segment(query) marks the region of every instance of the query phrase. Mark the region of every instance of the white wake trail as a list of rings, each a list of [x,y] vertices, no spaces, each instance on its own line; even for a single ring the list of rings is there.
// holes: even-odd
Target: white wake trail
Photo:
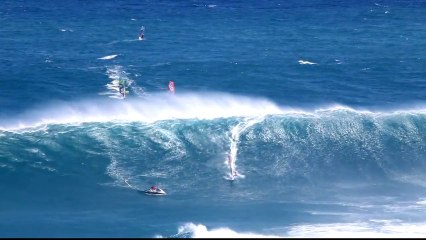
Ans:
[[[230,150],[228,156],[228,160],[224,162],[230,169],[230,177],[232,181],[235,177],[239,177],[244,178],[245,176],[239,173],[237,170],[236,162],[237,160],[238,145],[241,134],[245,131],[250,127],[264,120],[264,116],[260,116],[262,117],[250,117],[244,118],[244,120],[231,129],[230,146]]]

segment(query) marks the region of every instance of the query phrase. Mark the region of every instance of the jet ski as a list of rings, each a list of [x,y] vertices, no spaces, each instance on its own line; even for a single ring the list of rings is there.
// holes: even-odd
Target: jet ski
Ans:
[[[144,191],[142,191],[146,194],[151,195],[166,195],[166,192],[165,191],[158,187],[151,187],[151,188]]]

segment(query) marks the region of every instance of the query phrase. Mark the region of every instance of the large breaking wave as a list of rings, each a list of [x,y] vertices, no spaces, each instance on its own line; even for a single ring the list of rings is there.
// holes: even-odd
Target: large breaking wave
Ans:
[[[57,156],[58,151],[66,153],[68,159],[79,159],[80,155],[93,158],[105,159],[109,166],[103,171],[113,178],[116,185],[125,186],[125,181],[136,183],[161,181],[178,192],[184,192],[189,187],[198,187],[192,180],[194,176],[206,186],[214,186],[227,175],[226,154],[232,154],[238,171],[248,177],[244,181],[251,185],[264,180],[286,185],[293,183],[305,184],[338,179],[340,184],[361,180],[388,179],[426,186],[426,180],[424,176],[426,149],[426,114],[423,110],[383,112],[361,111],[341,106],[317,109],[311,111],[279,106],[267,100],[216,93],[195,94],[189,93],[178,95],[155,94],[147,98],[116,101],[103,100],[53,104],[25,113],[14,119],[1,119],[0,148],[1,164],[3,168],[15,169],[21,161],[52,171],[66,171]],[[277,184],[275,191],[279,196],[280,190]]]
[[[387,198],[386,194],[413,196],[410,201],[419,199],[416,188],[426,186],[426,112],[421,109],[414,110],[378,111],[358,110],[342,106],[323,107],[310,110],[279,106],[269,100],[218,93],[180,93],[179,95],[155,94],[143,98],[120,100],[90,100],[68,103],[52,103],[14,117],[0,119],[0,173],[0,177],[12,182],[32,176],[31,181],[43,183],[53,176],[59,189],[70,184],[65,176],[70,176],[81,185],[101,184],[113,188],[144,188],[152,184],[159,184],[175,199],[208,199],[212,201],[233,201],[302,202],[307,200],[335,202],[339,205],[356,204],[383,208]],[[405,226],[403,221],[392,224],[348,224],[335,222],[328,225],[300,225],[280,231],[266,231],[262,233],[255,233],[236,231],[226,228],[207,229],[204,225],[186,224],[179,228],[177,237],[218,236],[252,237],[295,236],[321,236],[322,232],[340,228],[333,235],[352,235],[363,236],[384,231],[392,231],[398,235]],[[243,177],[227,184],[229,169],[226,159],[228,155],[233,156],[233,165]],[[389,208],[382,211],[392,213],[393,209],[401,206],[389,200]],[[410,206],[406,212],[419,210]]]

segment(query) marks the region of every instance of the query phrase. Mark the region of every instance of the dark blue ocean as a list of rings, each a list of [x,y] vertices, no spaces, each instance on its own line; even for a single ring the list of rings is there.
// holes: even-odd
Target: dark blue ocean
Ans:
[[[1,0],[0,9],[0,237],[325,237],[425,237],[426,231],[426,0],[379,0],[242,1],[196,0],[175,1],[129,0],[79,0],[59,1]],[[156,184],[168,194],[152,197],[141,192]],[[118,91],[118,80],[126,81],[129,94],[124,100]],[[240,174],[232,181],[229,176],[228,155],[232,156],[232,167]],[[175,81],[176,93],[167,92],[169,80]],[[138,36],[142,25],[145,29],[145,38],[139,41]]]

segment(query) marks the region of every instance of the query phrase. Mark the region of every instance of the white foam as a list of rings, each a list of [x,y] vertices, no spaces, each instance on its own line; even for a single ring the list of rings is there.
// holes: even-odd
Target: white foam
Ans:
[[[318,64],[313,62],[302,60],[297,61],[299,62],[299,64],[305,65],[306,64],[311,65],[316,64]]]
[[[338,59],[335,59],[336,64],[342,64],[342,61]],[[355,29],[353,30],[357,30],[359,29]]]
[[[133,88],[135,88],[134,84],[134,80],[130,79],[128,76],[127,72],[123,70],[123,67],[119,65],[116,65],[108,67],[106,72],[111,81],[105,85],[107,89],[112,90],[108,92],[99,93],[99,95],[113,95],[108,97],[118,99],[124,99],[122,95],[119,91],[119,79],[121,79],[125,80],[128,86],[132,86],[132,88],[137,95],[142,95],[140,94],[144,92],[142,88],[141,90],[136,85],[136,89]]]
[[[7,130],[13,130],[27,128],[32,128],[40,125],[53,124],[62,124],[95,122],[109,122],[113,121],[122,122],[143,122],[150,123],[162,120],[183,119],[206,119],[227,118],[237,116],[255,116],[271,114],[280,114],[284,111],[270,101],[263,99],[255,99],[218,93],[207,93],[199,94],[183,93],[172,95],[165,93],[157,93],[144,98],[129,98],[123,101],[117,101],[106,99],[99,99],[95,100],[66,103],[58,103],[34,109],[22,115],[19,119],[12,120],[7,120],[7,126],[0,125],[0,129]]]
[[[350,112],[356,113],[369,115],[370,114],[381,114],[381,112],[373,112],[369,110],[363,109],[355,109],[347,106],[336,104],[332,104],[324,107],[319,107],[314,110],[313,111],[314,114],[323,114],[341,111]]]
[[[207,227],[201,224],[188,223],[178,228],[178,233],[174,236],[181,236],[187,234],[191,235],[192,238],[279,238],[278,236],[270,235],[266,235],[251,233],[239,233],[230,229],[225,227],[223,228],[219,228],[208,230]]]
[[[215,228],[210,230],[205,226],[201,224],[187,223],[178,228],[178,233],[171,237],[188,236],[194,238],[282,238],[286,237],[295,238],[316,238],[371,238],[384,237],[389,238],[424,237],[426,233],[426,222],[412,223],[405,223],[397,219],[395,220],[372,220],[359,223],[341,223],[319,224],[309,224],[278,228],[271,228],[274,232],[278,232],[280,233],[268,234],[262,234],[250,232],[238,232],[226,227]]]
[[[173,95],[163,92],[156,92],[141,98],[127,98],[121,101],[103,97],[97,99],[68,102],[52,103],[35,108],[13,118],[5,119],[0,119],[0,130],[7,131],[36,131],[45,130],[48,124],[78,124],[90,122],[141,122],[150,123],[163,120],[184,119],[201,119],[210,120],[219,118],[242,117],[264,117],[268,115],[283,115],[301,118],[301,117],[314,118],[332,116],[339,112],[350,112],[356,114],[368,115],[375,118],[395,115],[418,114],[426,114],[426,108],[421,106],[404,110],[389,110],[382,112],[356,109],[340,105],[331,105],[309,110],[305,110],[279,106],[267,99],[246,97],[221,93],[205,92],[195,93],[183,92]]]
[[[105,56],[97,59],[105,60],[108,60],[113,59],[119,55],[107,55],[109,56]]]
[[[382,221],[377,221],[369,220],[371,221],[360,223],[344,223],[322,224],[302,225],[296,226],[291,228],[286,235],[289,237],[311,237],[322,238],[326,237],[335,238],[367,238],[388,237],[393,238],[420,237],[424,237],[426,233],[426,222],[414,223],[404,223],[400,221],[392,221],[388,220]]]

